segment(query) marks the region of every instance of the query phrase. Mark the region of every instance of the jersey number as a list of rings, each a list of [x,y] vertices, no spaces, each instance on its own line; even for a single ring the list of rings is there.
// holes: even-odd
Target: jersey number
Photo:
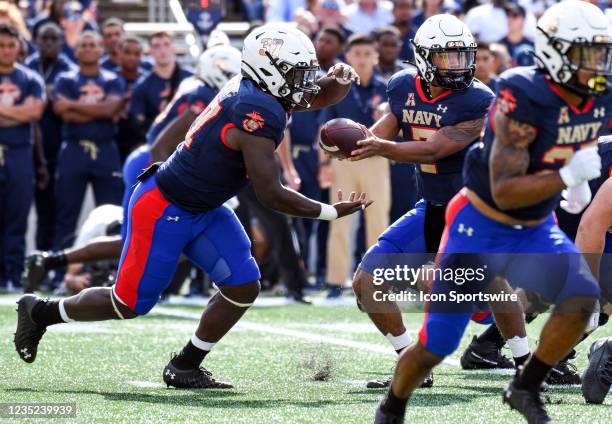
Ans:
[[[418,141],[429,141],[433,135],[437,130],[435,129],[420,127],[412,127],[411,129],[413,137]],[[438,174],[438,169],[436,164],[421,164],[419,165],[421,172],[434,174]]]
[[[575,152],[574,146],[553,146],[544,154],[542,158],[542,162],[549,164],[554,164],[560,162],[561,166],[567,165],[573,156]],[[596,146],[597,140],[581,144],[581,148],[589,146]],[[548,170],[549,173],[553,171]]]
[[[542,161],[547,164],[553,164],[559,162],[561,163],[561,166],[565,166],[571,159],[574,153],[574,148],[571,146],[555,146],[549,150],[543,155]]]
[[[215,98],[204,110],[196,119],[191,126],[188,131],[185,138],[185,148],[189,149],[196,135],[201,129],[204,125],[210,121],[218,115],[222,109],[219,98]]]

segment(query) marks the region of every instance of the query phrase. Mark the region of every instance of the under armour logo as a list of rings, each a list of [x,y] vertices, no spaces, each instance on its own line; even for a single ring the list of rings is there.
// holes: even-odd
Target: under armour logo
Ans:
[[[22,353],[22,357],[25,359],[31,358],[32,354],[28,353],[28,348],[24,348],[19,351]]]
[[[167,222],[168,221],[178,222],[180,217],[178,216],[168,216],[167,218]]]
[[[594,108],[593,114],[594,118],[603,118],[605,115],[605,107]]]
[[[168,368],[165,373],[165,375],[170,377],[170,378],[172,381],[175,377],[175,373],[170,372],[170,371]]]
[[[447,106],[442,106],[444,105],[440,104],[437,107],[437,111],[444,113],[446,113],[446,112],[448,108]]]
[[[464,227],[466,226],[462,223],[460,223],[457,231],[461,234],[466,233],[468,237],[471,237],[473,235],[473,231],[474,231],[472,227]]]

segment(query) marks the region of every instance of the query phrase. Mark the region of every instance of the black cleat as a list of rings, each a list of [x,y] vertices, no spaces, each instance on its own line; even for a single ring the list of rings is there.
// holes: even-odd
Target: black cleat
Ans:
[[[26,257],[24,270],[22,276],[22,284],[25,293],[31,293],[37,290],[47,274],[48,270],[46,266],[46,260],[48,256],[48,252],[35,252]]]
[[[233,388],[233,385],[215,380],[209,371],[202,367],[197,369],[185,370],[179,370],[172,364],[172,360],[178,355],[173,354],[171,359],[164,369],[163,374],[163,379],[167,386],[184,389],[228,389]]]
[[[366,388],[373,389],[386,388],[390,386],[392,379],[391,377],[386,379],[380,380],[371,380],[366,383]],[[424,380],[419,387],[422,388],[428,388],[433,387],[434,381],[433,373],[430,373]]]
[[[550,373],[546,379],[546,383],[550,385],[581,385],[581,379],[576,367],[576,366],[569,362],[570,357],[566,357],[559,362],[556,366],[552,368]]]
[[[515,388],[515,380],[512,380],[505,389],[503,393],[503,402],[509,405],[511,409],[517,410],[520,413],[526,418],[528,424],[547,424],[552,423],[544,407],[544,403],[540,397],[540,392],[533,392],[526,390]]]
[[[602,404],[612,385],[612,337],[597,339],[590,347],[588,356],[589,360],[589,364],[582,377],[582,393],[587,403]]]
[[[497,368],[506,369],[510,369],[514,368],[514,362],[502,354],[500,348],[494,343],[489,341],[481,342],[477,342],[477,337],[475,334],[471,342],[462,355],[460,359],[461,367],[465,370],[488,369],[493,369]]]
[[[374,424],[404,424],[404,417],[402,416],[392,414],[388,412],[383,412],[379,403],[376,411],[374,419]]]
[[[19,298],[17,312],[18,318],[16,331],[14,334],[14,342],[16,350],[22,360],[28,363],[32,363],[36,358],[38,345],[42,337],[46,331],[46,327],[36,324],[31,316],[34,306],[40,302],[48,301],[32,294],[27,294]]]

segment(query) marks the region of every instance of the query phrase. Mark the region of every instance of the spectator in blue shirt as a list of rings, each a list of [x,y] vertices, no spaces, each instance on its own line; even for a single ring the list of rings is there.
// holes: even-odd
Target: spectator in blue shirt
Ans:
[[[412,21],[415,33],[422,24],[423,24],[425,20],[432,16],[439,14],[446,13],[446,10],[444,6],[445,0],[423,0],[422,3],[421,10],[413,16]]]
[[[36,37],[39,28],[46,23],[52,21],[59,25],[64,30],[64,42],[62,52],[72,60],[76,61],[74,50],[80,36],[83,31],[97,31],[97,25],[86,17],[83,13],[83,8],[82,4],[76,1],[60,0],[52,0],[48,12],[42,16],[34,19],[32,25],[32,35]]]
[[[524,29],[526,13],[524,7],[511,3],[506,6],[506,13],[508,20],[508,35],[499,42],[505,45],[511,57],[512,66],[530,66],[534,64],[534,60],[535,48],[533,42],[528,39],[524,36]]]
[[[142,60],[143,48],[143,43],[138,37],[131,35],[126,35],[120,41],[118,47],[118,61],[120,65],[119,74],[123,79],[125,83],[125,94],[123,98],[123,104],[119,114],[119,119],[117,123],[118,128],[116,138],[118,144],[122,165],[130,153],[143,142],[139,123],[134,119],[130,113],[131,101],[134,85],[143,75],[147,75],[150,72],[141,66],[145,62]]]
[[[176,60],[176,53],[171,34],[166,32],[159,32],[151,35],[150,40],[150,53],[154,60],[154,67],[153,71],[136,82],[132,94],[130,112],[136,120],[140,123],[142,132],[142,139],[144,142],[144,136],[155,118],[166,106],[174,96],[181,82],[193,73],[179,66]]]
[[[53,109],[63,120],[63,140],[58,159],[56,182],[56,197],[57,201],[54,251],[73,245],[74,233],[88,183],[92,183],[96,205],[107,204],[121,205],[123,186],[119,153],[115,140],[116,125],[113,120],[121,108],[125,89],[123,80],[117,74],[100,68],[99,59],[102,53],[99,34],[86,30],[81,36],[76,47],[76,53],[79,63],[79,69],[58,75],[53,95]]]
[[[494,92],[496,92],[497,76],[494,71],[495,66],[494,61],[494,57],[491,51],[489,43],[478,41],[477,44],[478,45],[477,50],[476,62],[475,77],[486,85]]]
[[[392,75],[406,67],[407,66],[398,59],[402,44],[400,31],[395,26],[387,26],[381,28],[375,32],[375,38],[377,42],[378,50],[378,64],[376,67],[376,71],[387,83]]]
[[[411,41],[414,37],[416,31],[416,27],[412,21],[413,5],[413,0],[395,0],[393,11],[394,20],[393,25],[399,30],[402,43],[401,49],[398,57],[403,61],[412,61],[414,56]]]
[[[105,20],[101,26],[102,40],[105,52],[100,61],[102,68],[112,71],[116,73],[120,73],[120,62],[119,58],[120,54],[119,49],[121,40],[125,37],[124,22],[118,18],[112,17]],[[153,67],[153,62],[141,59],[139,66],[149,72]]]
[[[35,41],[39,51],[26,59],[26,66],[38,74],[44,81],[46,88],[46,94],[49,99],[52,93],[54,80],[60,74],[74,69],[76,65],[61,53],[63,42],[63,34],[61,29],[55,22],[48,22],[40,27]],[[36,232],[36,248],[40,250],[48,250],[52,248],[55,222],[55,189],[54,178],[51,178],[44,189],[37,188],[35,195],[35,202],[37,215]],[[44,150],[44,155],[50,175],[55,175],[58,155],[62,139],[62,121],[53,111],[52,104],[48,103],[43,115],[38,124]]]
[[[296,11],[301,8],[306,8],[306,0],[269,0],[265,15],[266,22],[291,22],[293,19]]]
[[[0,265],[0,292],[19,286],[24,261],[27,220],[32,200],[34,187],[34,173],[32,147],[32,122],[38,121],[42,115],[46,97],[42,80],[35,72],[17,63],[20,46],[18,31],[12,26],[0,23],[0,99],[0,223]]]

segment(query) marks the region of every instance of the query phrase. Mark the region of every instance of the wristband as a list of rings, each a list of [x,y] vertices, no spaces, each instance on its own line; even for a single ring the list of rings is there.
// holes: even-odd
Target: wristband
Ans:
[[[335,77],[335,81],[339,84],[343,85],[347,85],[351,83],[351,80],[348,78],[339,77]]]
[[[320,213],[317,219],[330,221],[334,220],[338,218],[338,213],[335,207],[331,205],[327,204],[320,203],[321,209]]]

